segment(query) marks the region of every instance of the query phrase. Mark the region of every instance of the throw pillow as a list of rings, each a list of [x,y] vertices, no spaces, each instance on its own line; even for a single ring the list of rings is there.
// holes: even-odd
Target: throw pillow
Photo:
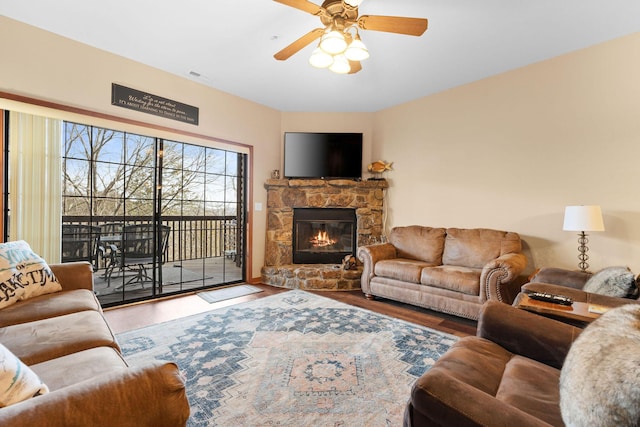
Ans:
[[[0,243],[0,309],[10,305],[18,301],[49,293],[60,291],[62,287],[45,261],[33,251],[25,241],[13,241],[15,242]]]
[[[5,347],[0,343],[0,407],[4,407],[48,392],[48,388],[33,371]]]
[[[584,329],[572,345],[561,370],[560,381],[560,407],[563,420],[567,426],[638,426],[640,419],[640,344],[640,304],[628,304],[608,311]]]
[[[623,298],[631,296],[636,288],[635,275],[626,267],[607,267],[595,273],[588,279],[583,288],[584,291],[594,293],[610,296]]]

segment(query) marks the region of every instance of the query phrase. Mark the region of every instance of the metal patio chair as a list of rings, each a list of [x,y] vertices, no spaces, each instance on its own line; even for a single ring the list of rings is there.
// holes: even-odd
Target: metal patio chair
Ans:
[[[116,269],[124,275],[125,271],[134,271],[135,275],[123,283],[123,287],[133,283],[139,283],[144,288],[144,282],[153,282],[153,277],[148,267],[153,266],[156,253],[156,243],[159,242],[160,252],[156,254],[159,265],[163,263],[165,258],[164,255],[167,249],[168,240],[171,227],[165,225],[161,225],[157,228],[152,224],[135,224],[131,225],[124,225],[122,229],[121,238],[118,245],[112,244],[109,245],[112,258],[110,263],[105,273],[107,280],[107,286],[109,287],[113,273]],[[157,230],[157,237],[155,234]]]
[[[100,227],[83,224],[62,224],[62,241],[61,262],[89,261],[96,269],[97,256],[96,258],[97,242],[100,232]]]

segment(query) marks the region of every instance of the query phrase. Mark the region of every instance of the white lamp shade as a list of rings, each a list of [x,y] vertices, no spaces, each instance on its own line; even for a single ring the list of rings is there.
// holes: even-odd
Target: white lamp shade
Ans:
[[[568,231],[603,231],[605,230],[600,206],[594,205],[587,205],[585,206],[567,206],[565,210],[563,230]]]
[[[346,74],[350,72],[351,68],[349,63],[347,59],[344,55],[337,55],[333,58],[334,60],[333,64],[328,68],[332,71],[339,74]]]
[[[346,49],[347,43],[345,39],[343,34],[339,31],[333,30],[323,35],[319,45],[321,49],[328,53],[333,55],[341,53]]]
[[[327,68],[332,65],[333,61],[333,57],[318,47],[313,52],[309,60],[311,65],[317,68]]]
[[[362,0],[344,0],[344,4],[345,3],[350,6],[356,8],[354,7],[358,7],[362,2]]]
[[[370,56],[368,51],[366,47],[362,41],[358,38],[355,38],[349,45],[344,54],[349,60],[356,61],[361,61],[366,59]]]

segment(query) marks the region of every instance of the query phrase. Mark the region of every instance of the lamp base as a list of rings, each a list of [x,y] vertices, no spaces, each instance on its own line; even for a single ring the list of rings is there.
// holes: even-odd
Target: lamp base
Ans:
[[[587,261],[590,257],[587,255],[588,249],[587,244],[589,241],[587,236],[583,230],[579,235],[578,242],[579,244],[578,249],[579,253],[578,258],[580,262],[577,264],[582,272],[588,272],[589,265]]]

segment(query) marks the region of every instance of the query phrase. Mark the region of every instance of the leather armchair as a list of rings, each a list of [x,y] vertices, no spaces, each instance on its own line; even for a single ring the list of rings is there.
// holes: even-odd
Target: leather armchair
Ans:
[[[482,307],[476,336],[462,338],[425,373],[414,384],[405,412],[404,426],[471,426],[516,425],[520,427],[531,426],[563,425],[559,403],[559,386],[560,370],[571,345],[583,329],[557,321],[539,316],[496,301],[488,301]]]

